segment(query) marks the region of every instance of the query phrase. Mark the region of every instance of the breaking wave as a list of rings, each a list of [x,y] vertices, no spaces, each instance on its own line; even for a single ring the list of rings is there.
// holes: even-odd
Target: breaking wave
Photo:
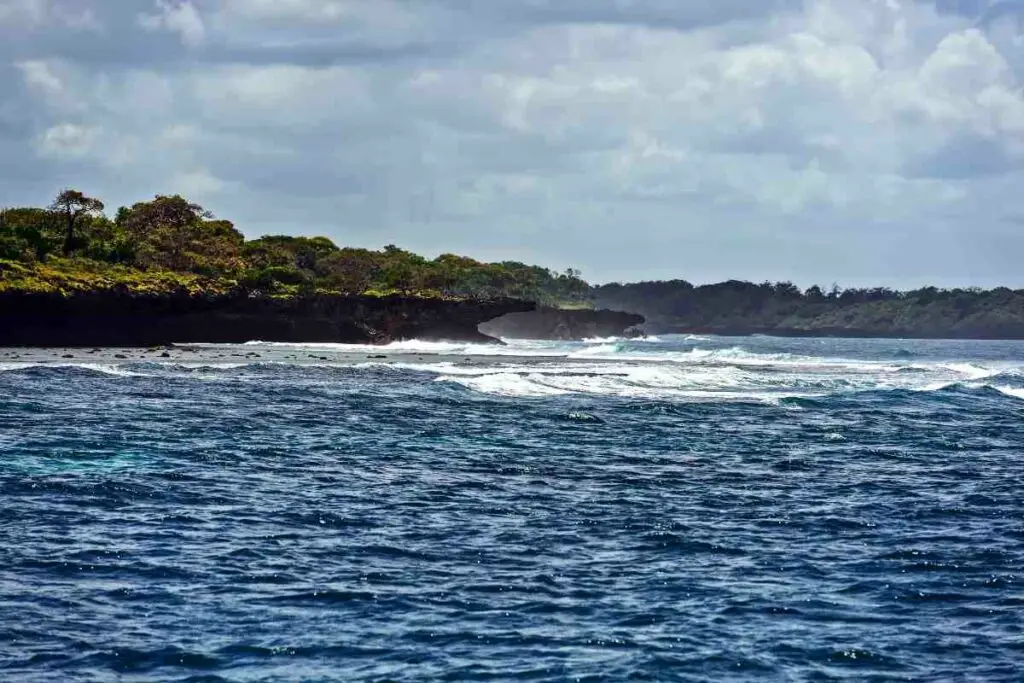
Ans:
[[[169,360],[25,362],[0,363],[0,375],[66,374],[72,376],[124,379],[171,378],[248,382],[301,379],[308,384],[343,384],[369,373],[400,373],[486,395],[509,397],[595,396],[683,401],[751,401],[775,403],[785,399],[807,399],[882,391],[925,393],[989,389],[1012,399],[1024,399],[1024,359],[929,356],[922,351],[873,349],[848,342],[713,339],[702,337],[668,337],[639,339],[600,338],[575,343],[514,340],[505,345],[409,341],[380,346],[340,344],[302,344],[255,342],[243,345],[190,345],[191,357],[183,354]]]

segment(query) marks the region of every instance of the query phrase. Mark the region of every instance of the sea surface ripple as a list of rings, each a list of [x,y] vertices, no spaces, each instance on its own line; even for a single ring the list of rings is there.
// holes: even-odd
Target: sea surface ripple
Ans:
[[[175,348],[168,358],[149,351],[52,354],[9,350],[0,359],[0,681],[417,681],[1022,680],[1024,676],[1024,487],[1024,343],[675,338],[581,344],[522,342],[498,348],[416,343],[380,348],[261,344]]]

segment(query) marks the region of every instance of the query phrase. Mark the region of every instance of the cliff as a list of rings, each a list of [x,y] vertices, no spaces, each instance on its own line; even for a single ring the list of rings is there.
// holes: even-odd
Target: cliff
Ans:
[[[577,340],[590,338],[623,336],[633,334],[632,328],[644,323],[644,316],[608,310],[564,309],[541,307],[533,311],[511,313],[481,325],[478,330],[489,336],[514,339]]]
[[[139,296],[122,292],[104,291],[68,295],[7,291],[0,294],[0,346],[148,346],[181,342],[239,343],[250,341],[361,343],[382,344],[404,339],[496,342],[477,330],[478,324],[509,313],[533,310],[534,304],[514,299],[462,300],[400,296],[370,296],[314,295],[290,298],[250,296],[240,293],[222,296],[187,295]]]

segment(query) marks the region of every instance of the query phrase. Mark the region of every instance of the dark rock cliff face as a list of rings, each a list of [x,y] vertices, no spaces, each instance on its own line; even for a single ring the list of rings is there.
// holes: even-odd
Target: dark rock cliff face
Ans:
[[[644,323],[644,316],[608,310],[569,310],[541,307],[534,311],[512,313],[480,325],[480,331],[489,336],[513,339],[576,340],[599,337],[624,336],[634,334],[633,328]]]
[[[251,298],[243,296],[209,299],[201,297],[134,297],[108,292],[68,297],[14,293],[0,295],[0,346],[145,346],[186,342],[241,343],[254,340],[284,342],[385,343],[405,339],[497,342],[476,330],[479,323],[510,313],[533,310],[533,303],[510,299],[483,301],[455,301],[397,296],[384,297],[319,295],[296,299]]]

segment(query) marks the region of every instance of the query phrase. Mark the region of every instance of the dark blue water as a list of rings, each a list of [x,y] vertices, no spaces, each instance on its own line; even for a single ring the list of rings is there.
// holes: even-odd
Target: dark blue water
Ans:
[[[1024,344],[672,339],[644,344],[526,345],[509,350],[533,355],[464,359],[469,348],[433,349],[450,354],[358,362],[343,349],[259,348],[260,360],[209,348],[186,362],[112,362],[0,365],[0,681],[725,680],[1022,680],[1024,676],[1024,399]]]

